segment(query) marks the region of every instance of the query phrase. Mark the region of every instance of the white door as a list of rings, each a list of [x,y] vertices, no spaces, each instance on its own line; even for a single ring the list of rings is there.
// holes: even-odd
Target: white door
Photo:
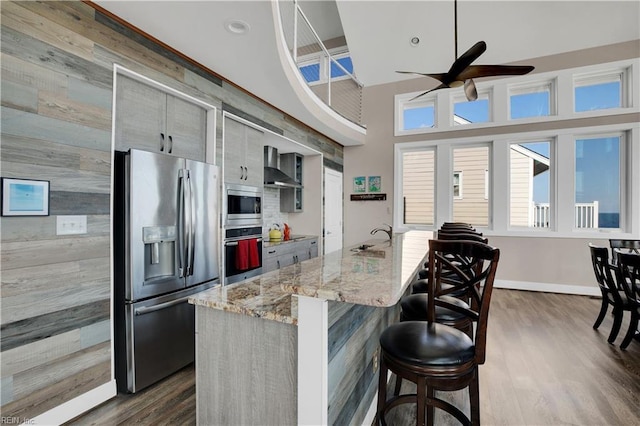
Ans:
[[[324,253],[325,255],[331,252],[342,249],[343,241],[342,225],[343,209],[343,174],[325,167],[324,170],[324,186],[325,190],[324,197],[325,201],[324,206],[324,219],[325,223],[324,230]]]

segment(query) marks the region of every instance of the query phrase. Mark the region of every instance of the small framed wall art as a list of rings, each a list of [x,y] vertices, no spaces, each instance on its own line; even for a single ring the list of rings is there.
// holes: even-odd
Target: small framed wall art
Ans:
[[[353,178],[353,192],[356,193],[365,193],[367,188],[367,181],[365,176],[359,176]]]
[[[368,179],[368,192],[371,193],[377,193],[381,192],[381,176],[369,176]]]
[[[2,178],[2,216],[49,216],[49,190],[50,182],[41,180],[32,180],[9,178]]]

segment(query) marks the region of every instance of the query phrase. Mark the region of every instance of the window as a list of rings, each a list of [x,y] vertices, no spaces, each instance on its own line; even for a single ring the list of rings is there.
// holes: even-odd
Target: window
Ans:
[[[616,135],[584,139],[576,139],[575,144],[575,191],[574,228],[620,228],[621,222],[621,163],[622,135]]]
[[[548,116],[552,114],[552,82],[538,83],[540,84],[513,87],[510,91],[510,118],[515,119],[535,117]]]
[[[320,80],[320,62],[310,63],[312,64],[304,65],[299,67],[301,73],[307,83],[311,83],[316,82]]]
[[[510,225],[514,227],[550,228],[550,216],[550,148],[551,144],[548,140],[539,142],[515,143],[510,144],[509,174],[510,196]]]
[[[435,216],[434,211],[434,204],[435,182],[434,176],[435,164],[435,154],[434,150],[423,150],[419,151],[411,151],[402,153],[402,181],[403,203],[403,223],[415,225],[433,225]]]
[[[622,86],[623,72],[616,72],[603,75],[599,75],[587,77],[577,77],[574,84],[574,108],[575,112],[580,112],[622,107]]]
[[[454,171],[453,176],[453,195],[454,199],[462,199],[462,172],[460,171]]]
[[[323,53],[318,54],[308,55],[298,62],[298,67],[302,75],[307,83],[327,83],[327,75],[331,74],[331,79],[340,79],[349,78],[347,75],[334,61],[336,61],[351,74],[353,74],[353,64],[349,53],[333,54],[333,61]]]
[[[340,65],[350,73],[353,74],[353,66],[352,61],[350,56],[346,56],[335,59]],[[341,69],[341,68],[332,61],[331,62],[331,79],[344,76],[348,75]]]
[[[433,127],[435,118],[435,108],[433,102],[415,102],[405,104],[402,116],[402,123],[403,121],[402,130],[409,130]]]
[[[490,101],[488,93],[479,93],[477,101],[468,101],[463,97],[458,97],[458,99],[454,99],[453,110],[453,126],[475,123],[482,123],[490,121]]]
[[[478,226],[489,226],[489,200],[486,196],[485,171],[489,169],[489,149],[487,145],[480,146],[453,148],[453,189],[452,193],[453,199],[453,221],[469,223]],[[462,188],[464,176],[464,195]]]

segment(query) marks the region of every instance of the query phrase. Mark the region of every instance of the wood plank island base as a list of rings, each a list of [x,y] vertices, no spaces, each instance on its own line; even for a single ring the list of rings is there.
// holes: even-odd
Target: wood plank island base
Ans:
[[[373,421],[377,381],[379,336],[387,326],[398,319],[399,311],[397,303],[424,262],[432,232],[410,231],[403,234],[394,234],[392,240],[371,240],[362,244],[292,265],[237,284],[211,289],[193,296],[189,301],[196,306],[196,407],[198,424],[258,424],[262,425],[325,424],[360,424]]]

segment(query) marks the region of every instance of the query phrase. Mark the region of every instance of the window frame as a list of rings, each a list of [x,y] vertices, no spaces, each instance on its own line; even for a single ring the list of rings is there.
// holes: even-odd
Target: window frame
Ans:
[[[618,110],[628,108],[630,100],[628,85],[629,86],[630,67],[623,67],[621,68],[615,68],[588,73],[578,73],[573,75],[572,98],[572,112],[579,115],[590,114],[597,112],[612,110]],[[617,107],[596,109],[594,110],[576,111],[576,89],[580,87],[593,86],[593,85],[610,83],[615,81],[620,81],[620,105]]]
[[[455,200],[462,200],[464,199],[463,194],[463,171],[458,170],[454,170],[453,172],[452,183],[452,199]],[[455,177],[456,173],[458,176],[458,194],[456,197],[455,192]]]
[[[394,136],[406,136],[475,128],[490,128],[494,126],[514,127],[530,123],[550,122],[589,117],[614,115],[626,112],[638,112],[640,103],[640,91],[631,89],[640,87],[640,64],[635,58],[613,62],[540,73],[534,73],[523,76],[512,76],[476,83],[478,93],[490,92],[490,115],[492,119],[488,122],[467,124],[463,126],[453,124],[453,101],[463,96],[461,88],[443,89],[435,91],[421,98],[433,99],[435,106],[435,116],[434,127],[416,129],[407,131],[402,129],[402,122],[399,118],[406,103],[412,98],[421,94],[424,90],[394,95]],[[588,78],[601,74],[605,75],[624,71],[621,88],[623,107],[580,112],[576,114],[574,104],[574,79]],[[514,119],[510,119],[510,105],[509,88],[535,86],[548,81],[553,83],[552,92],[550,96],[550,115]],[[420,81],[420,87],[425,85]],[[415,79],[417,85],[419,79]]]
[[[488,102],[488,121],[482,122],[456,123],[455,117],[455,106],[457,103],[468,102],[464,93],[451,96],[451,102],[450,109],[451,113],[449,117],[451,127],[458,129],[466,128],[467,126],[482,125],[493,122],[493,91],[489,88],[477,89],[478,96],[477,100],[481,100],[486,99]]]
[[[556,79],[548,79],[544,80],[536,80],[525,83],[513,84],[508,85],[507,93],[508,101],[507,99],[508,120],[514,122],[518,122],[522,120],[543,119],[557,114],[556,83]],[[548,106],[549,112],[547,115],[539,116],[532,116],[513,118],[511,108],[511,100],[512,96],[524,95],[527,94],[539,93],[542,92],[549,92],[549,102]],[[548,90],[537,90],[541,88],[545,88]]]

